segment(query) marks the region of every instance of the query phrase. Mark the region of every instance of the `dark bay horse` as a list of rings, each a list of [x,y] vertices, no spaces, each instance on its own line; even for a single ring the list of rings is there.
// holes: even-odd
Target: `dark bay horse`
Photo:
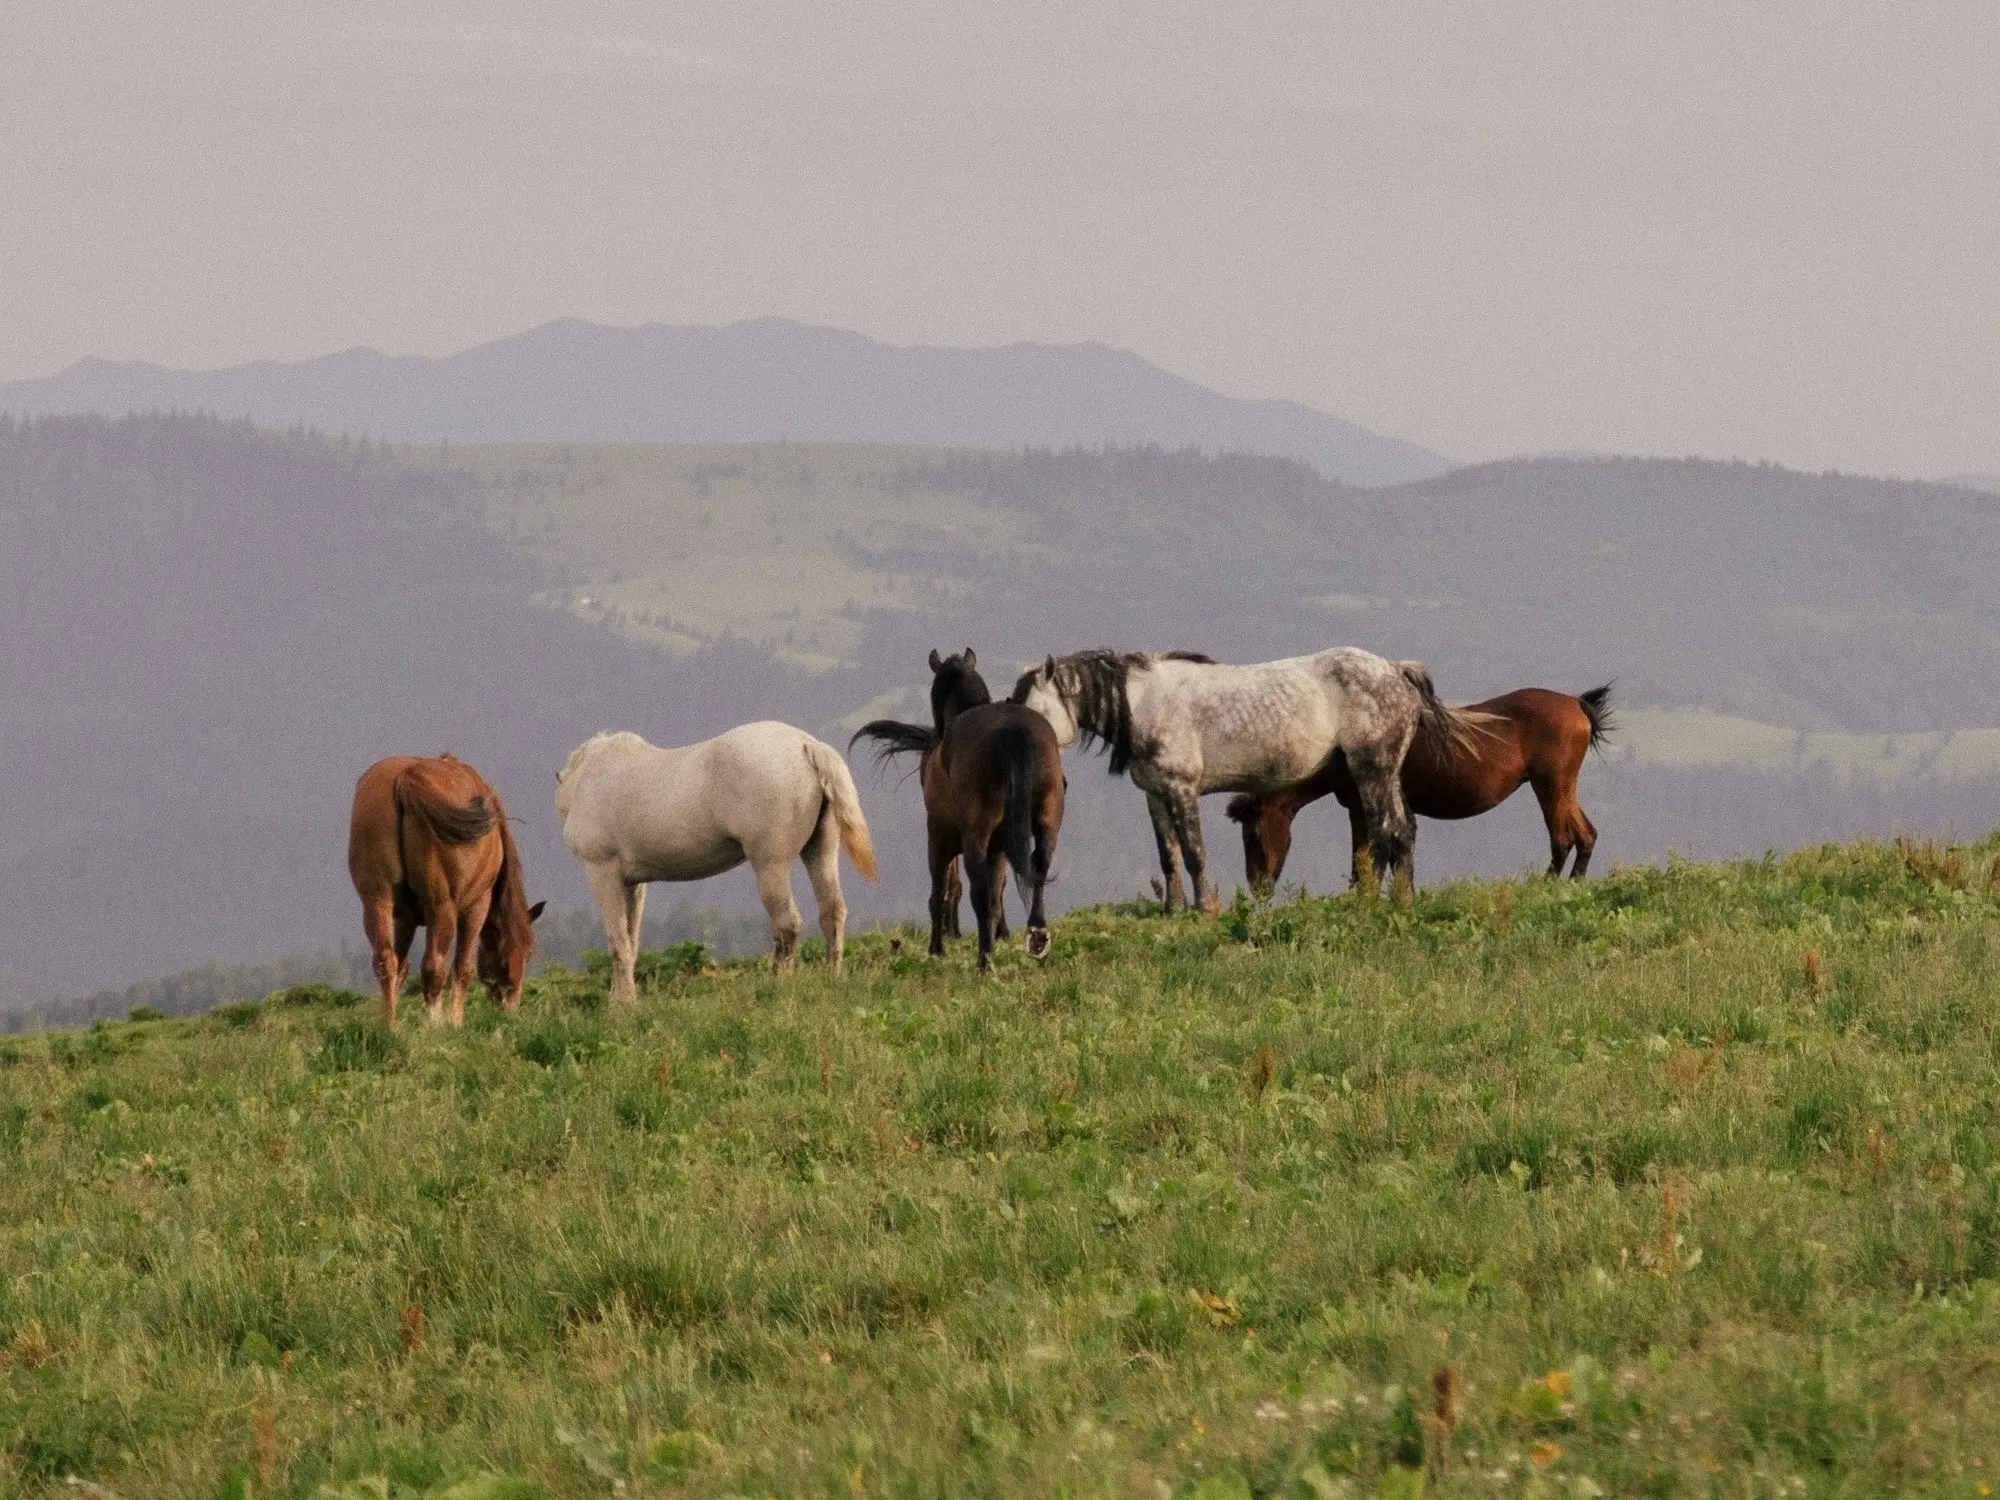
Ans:
[[[1471,736],[1451,746],[1420,732],[1402,763],[1402,789],[1411,813],[1451,821],[1479,815],[1501,804],[1525,782],[1533,786],[1548,830],[1552,855],[1548,874],[1557,877],[1574,849],[1573,878],[1585,876],[1598,833],[1576,799],[1577,776],[1588,749],[1602,745],[1612,728],[1609,683],[1577,696],[1536,688],[1515,691],[1461,710],[1477,727]],[[1315,776],[1297,785],[1267,795],[1238,795],[1228,804],[1228,816],[1242,825],[1247,883],[1259,891],[1276,882],[1289,852],[1293,819],[1301,808],[1331,793],[1350,814],[1356,882],[1370,874],[1367,828],[1344,757],[1336,754]]]
[[[396,1024],[397,1000],[408,972],[408,954],[417,926],[428,929],[422,967],[423,993],[432,1023],[441,1020],[443,992],[450,983],[452,1025],[463,1023],[466,990],[476,970],[503,1008],[517,1008],[534,943],[532,924],[546,904],[527,905],[520,858],[499,795],[471,766],[447,754],[432,758],[401,756],[378,761],[360,776],[353,802],[348,860],[351,877],[364,906],[364,924],[389,1026]]]
[[[1042,715],[1009,703],[994,704],[977,668],[971,648],[950,658],[931,652],[933,727],[878,720],[862,727],[849,744],[868,738],[879,742],[878,761],[903,753],[918,753],[926,808],[931,884],[931,955],[942,956],[947,929],[955,924],[957,897],[954,865],[962,861],[979,932],[979,971],[990,972],[994,940],[1006,935],[1002,891],[1010,866],[1028,909],[1025,946],[1032,957],[1044,957],[1051,947],[1043,898],[1063,814],[1066,783],[1053,730]]]

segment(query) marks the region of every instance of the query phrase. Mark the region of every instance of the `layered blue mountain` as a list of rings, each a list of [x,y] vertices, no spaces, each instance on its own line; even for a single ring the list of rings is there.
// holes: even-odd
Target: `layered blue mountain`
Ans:
[[[1102,344],[965,349],[892,346],[855,333],[769,318],[715,327],[649,325],[617,329],[568,318],[444,358],[393,357],[363,348],[294,363],[261,362],[201,373],[90,358],[53,377],[0,384],[0,410],[23,415],[197,411],[396,442],[730,443],[793,440],[1013,448],[1149,444],[1259,453],[1305,461],[1327,478],[1373,486],[1429,478],[1452,466],[1440,455],[1291,401],[1232,399]]]

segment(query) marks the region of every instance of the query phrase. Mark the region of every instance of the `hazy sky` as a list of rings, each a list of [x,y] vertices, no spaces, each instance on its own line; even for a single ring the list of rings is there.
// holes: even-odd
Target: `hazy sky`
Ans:
[[[443,354],[553,318],[711,323],[771,313],[857,329],[899,344],[1104,340],[1235,395],[1293,397],[1465,459],[1563,447],[1769,457],[1800,465],[1913,475],[2000,467],[2000,5],[1786,0],[1108,5],[1067,0],[891,5],[717,3],[24,0],[9,7],[0,84],[0,379],[50,373],[89,353],[199,367],[368,346]]]

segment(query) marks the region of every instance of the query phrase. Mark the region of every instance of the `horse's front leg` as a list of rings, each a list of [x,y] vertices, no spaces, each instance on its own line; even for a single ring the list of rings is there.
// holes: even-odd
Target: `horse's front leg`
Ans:
[[[635,976],[638,936],[633,919],[632,890],[614,864],[602,863],[588,867],[588,880],[598,904],[612,960],[611,999],[617,1003],[635,1003],[637,998]]]
[[[1351,846],[1351,887],[1356,890],[1366,899],[1371,901],[1379,895],[1379,876],[1373,861],[1369,823],[1358,800],[1347,808],[1350,824]]]
[[[1184,856],[1194,899],[1205,914],[1214,915],[1220,911],[1219,894],[1207,871],[1197,785],[1190,783],[1173,786],[1166,795],[1173,829]]]
[[[1392,886],[1397,904],[1408,906],[1414,901],[1414,847],[1416,827],[1403,796],[1400,778],[1401,756],[1393,756],[1385,749],[1367,752],[1347,751],[1347,758],[1367,827],[1374,872],[1392,872]]]
[[[774,965],[781,972],[789,970],[796,965],[798,941],[803,928],[803,921],[792,892],[789,859],[771,859],[760,865],[753,865],[760,898],[770,920],[774,949]]]
[[[1163,909],[1170,914],[1186,904],[1181,875],[1181,843],[1170,804],[1162,794],[1150,790],[1146,793],[1149,813],[1153,825],[1163,877]]]

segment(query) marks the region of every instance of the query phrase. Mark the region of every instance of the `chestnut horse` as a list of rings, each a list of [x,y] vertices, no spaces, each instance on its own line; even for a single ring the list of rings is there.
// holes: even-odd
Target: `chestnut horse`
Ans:
[[[1066,780],[1053,730],[1041,714],[1010,703],[994,704],[977,668],[971,648],[950,658],[931,652],[933,728],[880,719],[862,727],[849,744],[866,737],[879,741],[878,762],[902,753],[918,753],[926,808],[931,890],[931,955],[942,956],[947,930],[956,924],[958,862],[962,861],[978,925],[980,973],[990,972],[994,940],[1006,937],[1003,894],[1005,875],[1011,865],[1027,911],[1025,943],[1030,956],[1044,958],[1051,948],[1043,897],[1063,815]]]
[[[1402,763],[1401,783],[1411,813],[1450,821],[1475,816],[1496,807],[1526,782],[1533,786],[1548,830],[1552,855],[1548,874],[1557,877],[1574,849],[1573,878],[1584,877],[1598,835],[1575,797],[1578,773],[1588,750],[1602,744],[1611,730],[1610,683],[1575,697],[1530,687],[1462,709],[1477,731],[1454,746],[1420,732]],[[1262,796],[1242,795],[1231,800],[1227,816],[1242,825],[1247,883],[1259,891],[1276,882],[1290,850],[1292,821],[1300,808],[1331,793],[1350,812],[1355,880],[1364,881],[1371,873],[1366,823],[1344,757],[1336,753],[1316,775],[1298,785]]]
[[[450,982],[452,1026],[463,1024],[466,990],[476,971],[503,1009],[517,1008],[534,943],[532,924],[546,903],[527,906],[520,858],[498,793],[470,766],[448,754],[433,758],[401,756],[379,760],[359,777],[353,801],[348,864],[361,903],[388,1026],[396,1025],[397,1002],[408,972],[408,954],[417,926],[428,929],[422,968],[423,992],[432,1023],[441,1021],[443,992]]]

